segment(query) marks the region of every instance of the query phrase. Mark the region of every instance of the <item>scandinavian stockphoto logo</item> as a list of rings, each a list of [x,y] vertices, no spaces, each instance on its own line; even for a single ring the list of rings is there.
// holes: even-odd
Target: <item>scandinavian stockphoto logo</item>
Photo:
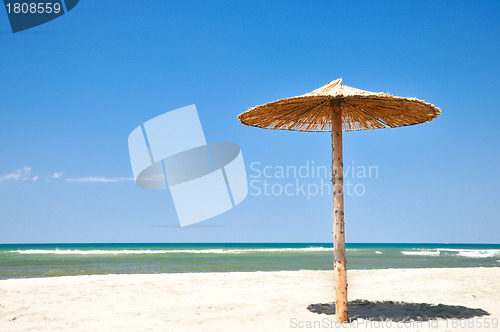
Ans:
[[[138,186],[148,189],[164,189],[169,188],[179,220],[181,226],[186,226],[209,219],[229,210],[243,201],[248,193],[248,188],[245,168],[241,151],[238,145],[228,142],[211,142],[207,144],[195,105],[190,105],[163,114],[147,121],[133,130],[128,139],[129,152],[132,169],[135,181]]]
[[[13,33],[32,28],[58,18],[71,10],[78,4],[79,0],[51,0],[47,1],[41,0],[4,0],[4,3]]]

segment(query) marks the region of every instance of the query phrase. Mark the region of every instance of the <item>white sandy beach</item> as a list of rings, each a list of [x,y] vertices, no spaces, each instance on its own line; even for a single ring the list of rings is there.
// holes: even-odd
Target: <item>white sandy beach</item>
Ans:
[[[309,305],[333,302],[333,273],[329,271],[272,272],[193,273],[177,274],[81,276],[28,279],[13,279],[0,281],[0,331],[148,331],[268,331],[311,330],[313,326],[331,330],[345,330],[330,324],[335,315],[319,314],[308,310]],[[412,315],[420,309],[411,303],[443,304],[448,306],[426,308],[430,317],[446,312],[454,318],[478,312],[471,309],[482,309],[491,315],[475,318],[476,328],[460,328],[457,321],[436,318],[407,328],[398,326],[393,322],[390,330],[425,331],[477,331],[500,330],[483,326],[500,319],[500,268],[443,268],[439,269],[414,269],[358,270],[349,271],[349,300],[362,299],[370,301],[403,301],[411,304],[370,304],[358,306],[363,314],[384,319]],[[371,322],[359,319],[356,330],[374,329],[391,323]],[[316,306],[320,311],[328,306]]]

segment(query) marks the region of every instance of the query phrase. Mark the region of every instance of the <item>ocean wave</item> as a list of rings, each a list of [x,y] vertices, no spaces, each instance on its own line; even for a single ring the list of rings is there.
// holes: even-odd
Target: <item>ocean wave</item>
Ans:
[[[244,249],[230,249],[225,251],[225,252],[234,253],[257,252],[310,252],[329,251],[333,251],[333,248],[317,247],[307,247],[305,248],[274,248]]]
[[[438,256],[440,255],[440,251],[438,250],[434,251],[424,250],[420,250],[418,251],[402,251],[400,252],[404,255],[417,256]]]
[[[474,258],[488,258],[493,257],[500,256],[500,249],[440,249],[440,250],[448,252],[457,252],[457,255],[460,256]]]
[[[375,251],[376,254],[382,254],[382,252],[380,251]]]
[[[132,250],[128,249],[120,250],[101,250],[97,249],[93,250],[69,250],[55,249],[51,250],[33,249],[9,251],[11,252],[28,255],[30,254],[41,255],[45,254],[66,255],[113,255],[136,254],[176,254],[180,253],[197,254],[242,254],[252,252],[308,252],[333,251],[333,248],[317,247],[309,247],[305,248],[259,248],[237,249],[174,249],[166,250],[140,249]]]
[[[436,248],[438,249],[427,250],[421,249],[417,249],[413,251],[400,251],[403,255],[426,256],[438,256],[442,253],[449,255],[455,256],[459,256],[471,258],[485,258],[496,257],[500,256],[500,249],[477,249],[445,248]]]
[[[222,249],[193,250],[96,250],[62,250],[58,249],[52,250],[48,250],[30,249],[28,250],[22,250],[10,251],[12,252],[16,252],[20,254],[45,254],[68,255],[107,255],[130,254],[154,254],[177,253],[181,253],[185,252],[194,253],[222,253]]]

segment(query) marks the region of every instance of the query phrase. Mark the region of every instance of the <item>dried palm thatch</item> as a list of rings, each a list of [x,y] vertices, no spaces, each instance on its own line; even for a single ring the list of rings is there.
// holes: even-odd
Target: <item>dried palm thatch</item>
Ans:
[[[271,129],[277,129],[303,131],[327,132],[332,131],[331,110],[331,100],[341,100],[342,131],[350,131],[383,128],[406,126],[429,122],[442,112],[432,104],[413,98],[398,97],[383,93],[375,93],[346,86],[342,84],[342,79],[337,79],[309,93],[299,96],[279,100],[251,108],[238,116],[238,120],[245,125]]]

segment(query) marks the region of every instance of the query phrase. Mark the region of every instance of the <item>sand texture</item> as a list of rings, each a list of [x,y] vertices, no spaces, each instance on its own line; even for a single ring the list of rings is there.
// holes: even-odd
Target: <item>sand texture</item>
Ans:
[[[500,331],[500,327],[494,328],[490,325],[500,319],[500,268],[444,268],[430,269],[348,270],[350,312],[352,318],[356,318],[349,329],[333,326],[334,308],[331,304],[334,300],[333,275],[331,271],[197,273],[83,276],[0,280],[0,331],[249,331],[346,330],[372,330],[388,327],[392,330],[418,331]],[[406,327],[402,326],[404,321],[410,321]]]

